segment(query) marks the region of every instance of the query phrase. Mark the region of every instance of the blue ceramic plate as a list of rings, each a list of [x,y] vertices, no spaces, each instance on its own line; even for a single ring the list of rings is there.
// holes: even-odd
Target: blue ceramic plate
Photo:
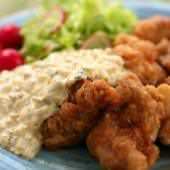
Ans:
[[[0,149],[0,170],[99,170],[100,168],[96,161],[93,160],[89,155],[85,147],[84,146],[80,146],[75,148],[65,150],[61,150],[54,153],[50,153],[46,151],[42,151],[34,160],[30,161],[25,160],[12,154],[2,149]],[[124,3],[128,6],[127,7],[135,11],[138,16],[142,18],[148,17],[154,15],[169,15],[170,17],[170,6],[161,4],[154,4],[146,2],[144,3],[136,3],[132,2],[130,3]],[[170,170],[170,148],[166,147],[161,147],[161,158],[153,169],[154,170]],[[23,24],[33,13],[32,9],[29,11],[25,11],[7,18],[1,19],[0,24],[1,25],[3,25],[8,23],[12,23]]]

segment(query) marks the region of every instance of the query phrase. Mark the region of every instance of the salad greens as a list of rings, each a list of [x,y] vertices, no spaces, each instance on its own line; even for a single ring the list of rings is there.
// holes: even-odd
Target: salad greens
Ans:
[[[137,20],[137,19],[134,13],[124,7],[119,3],[115,3],[111,4],[106,2],[106,0],[42,0],[42,5],[36,16],[23,26],[22,32],[25,38],[25,44],[23,50],[27,62],[32,62],[44,58],[53,51],[58,51],[66,49],[75,48],[80,48],[86,40],[96,32],[104,32],[112,41],[118,33],[123,32],[131,32]]]

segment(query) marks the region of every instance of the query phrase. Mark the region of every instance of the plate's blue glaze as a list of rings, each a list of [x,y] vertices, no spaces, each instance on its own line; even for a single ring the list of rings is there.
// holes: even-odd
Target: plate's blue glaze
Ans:
[[[25,160],[14,155],[2,149],[0,149],[0,170],[98,170],[100,169],[97,163],[92,159],[90,157],[85,147],[81,146],[79,147],[65,150],[61,150],[54,153],[50,153],[46,151],[42,151],[34,160],[30,161]],[[138,16],[142,18],[154,15],[159,15],[157,14],[165,15],[169,15],[170,17],[170,6],[161,4],[154,4],[146,2],[144,3],[139,3],[132,2],[130,3],[125,3],[128,7],[132,9],[136,12]],[[3,25],[9,23],[16,23],[20,25],[21,24],[31,16],[33,12],[32,10],[28,11],[25,11],[7,18],[1,19],[0,24],[1,25]],[[170,148],[166,148],[164,147],[162,148],[161,149],[161,158],[153,170],[170,170]]]

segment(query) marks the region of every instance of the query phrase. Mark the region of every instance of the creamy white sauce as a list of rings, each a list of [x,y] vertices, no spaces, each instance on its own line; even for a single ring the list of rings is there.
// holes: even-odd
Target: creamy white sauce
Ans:
[[[102,50],[82,50],[80,51],[74,51],[59,53],[53,53],[48,58],[43,61],[39,61],[31,65],[22,66],[11,72],[5,71],[0,74],[0,145],[10,151],[18,155],[24,156],[25,158],[30,159],[34,157],[39,151],[41,147],[41,138],[40,127],[43,121],[47,119],[52,114],[57,111],[59,107],[67,97],[68,93],[68,88],[79,79],[84,79],[88,78],[95,79],[104,79],[114,86],[116,81],[124,76],[128,72],[124,68],[124,63],[121,57],[115,55],[109,50],[104,51]]]

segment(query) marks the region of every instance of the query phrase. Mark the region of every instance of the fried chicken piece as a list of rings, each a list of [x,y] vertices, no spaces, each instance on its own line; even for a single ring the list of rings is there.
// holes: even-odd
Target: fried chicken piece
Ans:
[[[115,42],[116,46],[113,49],[114,52],[119,55],[122,56],[125,62],[125,67],[127,68],[137,75],[143,83],[144,84],[151,84],[156,85],[162,82],[166,77],[166,72],[162,69],[164,68],[160,67],[156,60],[158,57],[157,49],[155,45],[146,41],[141,40],[133,36],[131,36],[123,34],[123,35],[118,36],[118,37]]]
[[[165,110],[163,114],[161,116],[161,126],[159,134],[159,137],[162,144],[166,145],[170,145],[170,85],[168,84],[161,84],[161,85],[156,88],[156,89],[152,86],[148,86],[147,89],[147,91],[148,89],[151,95],[151,93],[153,94],[152,92],[156,90],[161,96],[162,96],[162,100],[164,104],[164,110]],[[170,81],[170,80],[167,79],[167,81]],[[156,96],[153,97],[156,98]]]
[[[170,85],[170,76],[168,76],[164,81],[164,83]]]
[[[122,80],[121,80],[116,88],[117,92],[122,98],[126,98],[126,102],[125,100],[124,103],[123,107],[121,107],[120,111],[124,113],[122,118],[121,121],[123,120],[126,122],[130,120],[132,124],[140,124],[143,132],[145,133],[145,137],[148,136],[147,139],[151,141],[155,141],[156,140],[160,125],[161,120],[163,120],[165,116],[164,99],[164,98],[157,88],[151,85],[143,86],[141,82],[135,78],[129,76],[129,77]],[[124,97],[127,96],[129,97]]]
[[[135,51],[139,53],[139,57],[144,58],[149,62],[151,62],[151,63],[155,61],[158,57],[158,53],[156,45],[149,41],[140,39],[137,37],[133,35],[125,34],[121,33],[123,34],[119,34],[116,38],[114,45],[116,46],[121,45],[127,45],[127,46],[132,48]]]
[[[132,60],[130,60],[125,62],[125,66],[139,77],[143,84],[148,85],[146,84],[156,85],[160,83],[164,80],[166,76],[166,72],[155,62],[151,64],[145,60],[141,58],[136,58]]]
[[[158,148],[154,144],[158,134],[160,126],[160,120],[164,114],[164,110],[162,98],[154,87],[145,87],[138,81],[131,78],[122,80],[116,89],[121,95],[125,96],[124,104],[119,110],[110,112],[105,115],[104,119],[99,122],[97,127],[94,128],[90,133],[87,139],[87,144],[88,148],[91,153],[100,163],[104,168],[112,170],[146,170],[150,169],[158,158],[159,152]]]
[[[97,127],[92,131],[88,137],[87,141],[87,145],[89,150],[94,157],[100,162],[101,166],[107,169],[114,170],[147,170],[154,164],[157,159],[159,154],[159,150],[156,146],[149,142],[144,140],[142,133],[139,128],[121,128],[119,124],[119,116],[117,116],[113,115],[116,113],[110,113],[112,114],[107,114],[105,117]]]
[[[166,121],[166,119],[163,121],[159,136],[161,143],[165,145],[170,145],[170,118],[168,119]]]
[[[156,16],[145,20],[141,21],[138,22],[135,28],[134,34],[140,38],[145,40],[149,40],[155,43],[159,43],[161,40],[165,38],[170,39],[170,17],[162,16]]]
[[[93,81],[88,80],[75,84],[73,88],[70,91],[70,96],[68,100],[63,104],[58,112],[53,115],[47,120],[46,120],[42,126],[43,145],[47,148],[53,150],[58,149],[56,148],[71,146],[80,142],[88,133],[100,118],[103,114],[102,110],[111,106],[116,107],[121,101],[119,94],[116,92],[114,88],[109,85],[109,84],[102,80],[97,80]]]
[[[159,53],[159,56],[158,61],[161,66],[169,73],[170,73],[170,41],[166,39],[162,39],[164,40],[161,40],[159,44],[157,45],[157,49]]]
[[[158,89],[159,93],[164,97],[163,102],[164,100],[165,113],[166,113],[162,122],[160,133],[159,135],[160,139],[160,140],[163,144],[168,145],[170,144],[170,86],[166,84],[163,84],[159,86]]]
[[[165,69],[168,73],[169,75],[170,71],[170,54],[168,54],[163,56],[162,55],[159,59],[159,62],[162,67],[165,68]]]
[[[170,53],[170,40],[164,38],[164,39],[161,40],[157,45],[157,49],[160,56],[165,55],[169,53]]]
[[[109,84],[102,80],[94,80],[96,81],[87,80],[76,83],[70,90],[70,95],[67,101],[63,104],[58,112],[45,121],[42,127],[43,143],[46,148],[53,150],[62,147],[71,146],[78,143],[90,133],[87,142],[90,151],[100,162],[105,167],[113,170],[119,168],[130,170],[146,170],[154,164],[160,152],[154,144],[159,130],[161,117],[163,110],[161,97],[156,90],[147,90],[152,88],[143,86],[137,77],[132,74],[119,82],[116,89],[110,86]],[[99,122],[98,126],[92,130],[98,122]],[[102,116],[104,118],[101,122]]]
[[[152,86],[147,86],[147,90],[151,93],[150,94],[155,94],[155,93],[155,90],[157,94],[158,92],[160,96],[161,95],[162,99],[164,106],[163,104],[164,109],[164,113],[163,111],[161,116],[160,114],[161,127],[160,128],[158,137],[161,143],[165,145],[169,145],[170,143],[170,102],[169,104],[170,100],[170,86],[167,84],[162,84],[156,88]],[[154,99],[155,98],[157,97],[154,95]]]

